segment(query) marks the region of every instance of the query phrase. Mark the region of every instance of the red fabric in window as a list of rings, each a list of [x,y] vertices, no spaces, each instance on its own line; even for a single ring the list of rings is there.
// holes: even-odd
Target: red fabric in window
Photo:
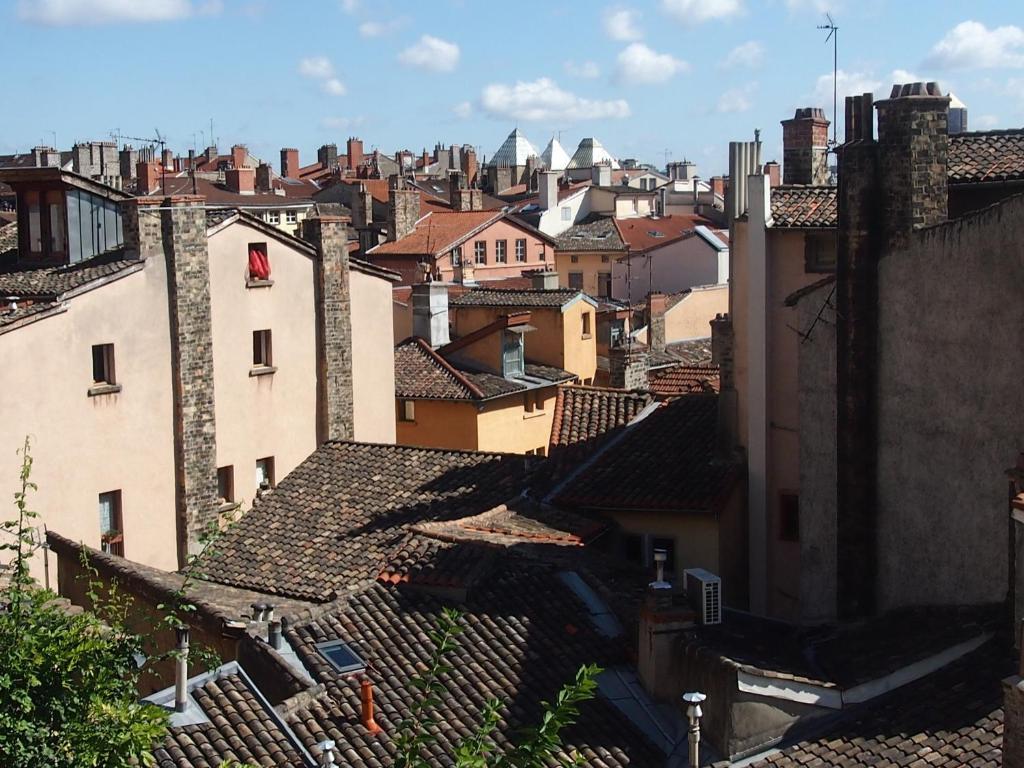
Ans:
[[[268,256],[256,249],[251,249],[249,255],[249,271],[251,279],[266,280],[270,278],[270,269]]]

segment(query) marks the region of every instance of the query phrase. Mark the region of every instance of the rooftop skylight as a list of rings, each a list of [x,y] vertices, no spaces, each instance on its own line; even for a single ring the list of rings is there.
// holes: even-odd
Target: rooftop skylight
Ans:
[[[366,665],[360,656],[346,643],[340,640],[317,643],[315,648],[325,660],[341,674],[346,674],[363,670]]]

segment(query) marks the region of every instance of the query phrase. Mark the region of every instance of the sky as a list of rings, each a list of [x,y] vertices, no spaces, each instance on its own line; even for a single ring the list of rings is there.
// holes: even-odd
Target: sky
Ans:
[[[934,1],[903,0],[515,0],[0,0],[0,27],[7,64],[5,115],[0,127],[0,153],[23,152],[42,142],[68,148],[76,141],[110,139],[112,134],[149,138],[158,130],[177,153],[209,142],[210,126],[222,152],[236,142],[278,167],[281,146],[299,147],[301,163],[315,162],[318,146],[356,136],[385,153],[466,142],[488,157],[517,125],[540,151],[555,134],[571,155],[581,137],[596,137],[615,156],[663,166],[666,161],[691,159],[704,177],[727,172],[727,141],[752,139],[755,127],[762,130],[764,160],[781,159],[781,121],[805,105],[832,109],[833,48],[820,26],[829,12],[837,25],[840,111],[844,94],[871,91],[884,98],[893,82],[936,80],[968,105],[971,130],[1024,126],[1024,15],[1017,0]]]

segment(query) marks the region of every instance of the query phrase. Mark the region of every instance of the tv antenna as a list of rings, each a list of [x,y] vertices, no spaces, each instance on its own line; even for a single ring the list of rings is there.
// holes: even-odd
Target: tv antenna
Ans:
[[[663,155],[665,164],[666,170],[667,171],[668,162],[670,157],[672,157],[672,153],[670,149],[666,148],[660,153]]]
[[[834,22],[830,14],[826,12],[827,24],[816,25],[818,30],[829,30],[825,40],[826,45],[830,39],[833,43],[833,96],[832,137],[831,144],[833,148],[837,146],[836,133],[838,121],[837,108],[838,101],[837,96],[838,52],[838,34],[839,28]]]
[[[164,162],[163,156],[166,146],[166,140],[158,129],[154,129],[156,138],[148,137],[125,136],[121,134],[120,138],[135,141],[149,143],[150,145],[157,144],[160,146],[160,154],[159,159],[161,170],[161,183],[162,193],[166,196],[166,165]]]

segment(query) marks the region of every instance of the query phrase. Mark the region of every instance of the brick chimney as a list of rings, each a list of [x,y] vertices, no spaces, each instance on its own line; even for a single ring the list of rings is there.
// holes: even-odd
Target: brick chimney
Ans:
[[[322,169],[331,169],[338,166],[338,153],[336,144],[324,144],[318,150],[318,161]]]
[[[155,162],[140,162],[137,165],[138,193],[142,195],[151,195],[157,192],[159,188],[162,172],[159,164]]]
[[[710,184],[712,193],[724,198],[726,193],[726,179],[721,176],[715,176],[710,179]]]
[[[135,179],[137,176],[138,152],[128,146],[119,153],[119,168],[120,174],[123,180]]]
[[[235,169],[245,167],[248,154],[246,147],[242,145],[237,144],[232,146],[231,150],[232,166]]]
[[[261,192],[268,192],[272,191],[272,179],[273,175],[271,166],[266,163],[260,163],[255,172],[255,185],[257,190]]]
[[[413,335],[423,339],[430,346],[435,349],[449,343],[448,287],[444,283],[430,282],[413,285],[411,298],[413,314]]]
[[[460,150],[460,167],[466,175],[467,183],[471,187],[478,184],[478,167],[475,150],[471,148],[464,148]]]
[[[764,166],[764,174],[769,177],[769,183],[771,187],[776,187],[780,185],[781,181],[780,165],[775,161],[769,161]]]
[[[420,194],[418,190],[406,187],[404,180],[400,175],[392,175],[389,179],[389,200],[387,230],[387,241],[391,242],[402,239],[413,231],[419,218]]]
[[[651,351],[663,352],[666,346],[665,313],[667,306],[667,296],[662,293],[650,293],[647,298],[648,340],[648,346]]]
[[[254,194],[255,186],[255,169],[244,167],[239,167],[225,170],[225,185],[229,191],[243,195],[250,195]]]
[[[681,669],[677,667],[679,656],[679,642],[683,633],[696,628],[695,613],[687,606],[679,604],[669,583],[655,581],[649,585],[640,611],[637,671],[645,689],[659,703],[675,702]]]
[[[280,172],[282,177],[297,179],[300,167],[299,162],[299,153],[298,149],[292,148],[282,148],[280,152]]]
[[[356,137],[350,137],[347,141],[347,147],[346,151],[347,157],[347,169],[354,170],[362,164],[364,155],[363,152],[363,144],[362,140]]]
[[[316,315],[318,348],[317,353],[319,375],[317,385],[317,422],[318,442],[337,439],[352,439],[353,433],[352,344],[350,283],[347,217],[319,215],[302,220],[302,237],[316,248],[318,255],[316,270]]]
[[[783,129],[783,172],[785,184],[824,185],[828,183],[829,175],[827,157],[828,128],[830,124],[821,108],[799,108],[792,119],[781,121]]]

